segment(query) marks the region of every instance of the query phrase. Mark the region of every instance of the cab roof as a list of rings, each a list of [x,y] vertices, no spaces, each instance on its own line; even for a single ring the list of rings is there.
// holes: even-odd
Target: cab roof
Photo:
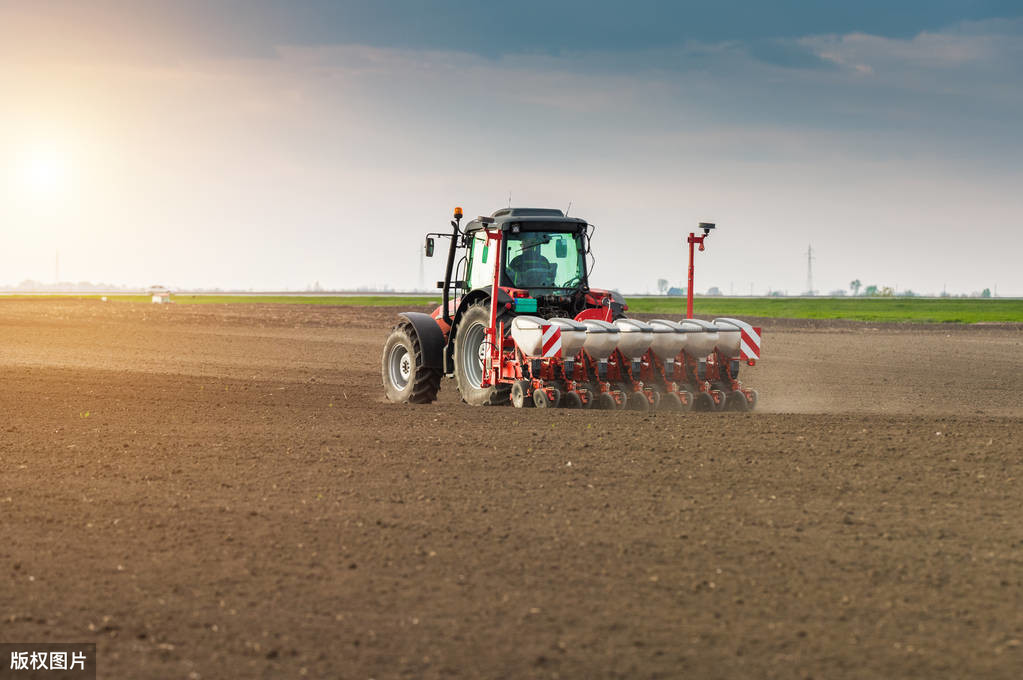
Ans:
[[[496,211],[488,218],[478,217],[467,223],[465,227],[465,232],[474,232],[484,228],[509,230],[513,224],[517,224],[522,231],[560,231],[575,232],[586,227],[588,223],[583,219],[565,216],[564,212],[558,209],[542,208],[504,208]]]

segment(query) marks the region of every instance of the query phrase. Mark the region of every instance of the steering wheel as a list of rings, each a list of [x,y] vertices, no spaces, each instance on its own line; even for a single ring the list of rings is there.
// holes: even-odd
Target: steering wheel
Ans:
[[[524,288],[544,286],[549,275],[549,271],[548,267],[542,265],[538,265],[522,269],[516,274],[516,284]]]
[[[560,287],[567,288],[575,288],[582,283],[582,279],[581,275],[572,278],[567,281]]]

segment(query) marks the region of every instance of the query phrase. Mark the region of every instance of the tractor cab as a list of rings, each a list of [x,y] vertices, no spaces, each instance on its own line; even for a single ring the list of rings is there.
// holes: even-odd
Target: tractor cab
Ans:
[[[502,267],[500,287],[529,291],[531,296],[566,294],[586,287],[587,224],[584,220],[566,217],[560,210],[511,208],[497,211],[489,218],[483,217],[470,221],[465,228],[465,290],[473,290],[493,285],[495,246],[487,237],[487,231],[502,230]]]

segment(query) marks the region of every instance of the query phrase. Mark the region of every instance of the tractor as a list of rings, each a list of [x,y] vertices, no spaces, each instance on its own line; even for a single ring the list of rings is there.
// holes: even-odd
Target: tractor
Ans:
[[[698,411],[753,409],[758,395],[737,380],[740,364],[753,365],[759,357],[760,329],[736,319],[723,318],[706,321],[692,318],[693,245],[701,247],[714,225],[702,222],[703,236],[689,235],[690,279],[687,319],[642,321],[626,317],[628,306],[620,292],[589,287],[593,226],[583,219],[566,216],[560,209],[508,208],[462,223],[462,208],[455,208],[450,233],[431,233],[426,236],[425,255],[433,257],[437,238],[449,238],[444,280],[437,283],[443,302],[433,313],[403,312],[384,344],[381,377],[387,397],[391,402],[425,404],[436,400],[443,376],[453,377],[462,400],[472,406],[510,404],[516,407]]]

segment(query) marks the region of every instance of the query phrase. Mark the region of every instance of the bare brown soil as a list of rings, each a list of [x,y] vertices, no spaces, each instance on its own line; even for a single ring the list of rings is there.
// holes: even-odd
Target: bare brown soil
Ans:
[[[760,393],[762,410],[752,414],[650,414],[472,408],[460,404],[449,380],[435,406],[396,406],[382,401],[378,356],[395,310],[304,306],[175,306],[0,300],[0,641],[96,641],[102,678],[358,678],[433,677],[548,678],[1019,678],[1023,669],[1023,334],[1014,328],[766,327],[763,361],[744,376]]]

